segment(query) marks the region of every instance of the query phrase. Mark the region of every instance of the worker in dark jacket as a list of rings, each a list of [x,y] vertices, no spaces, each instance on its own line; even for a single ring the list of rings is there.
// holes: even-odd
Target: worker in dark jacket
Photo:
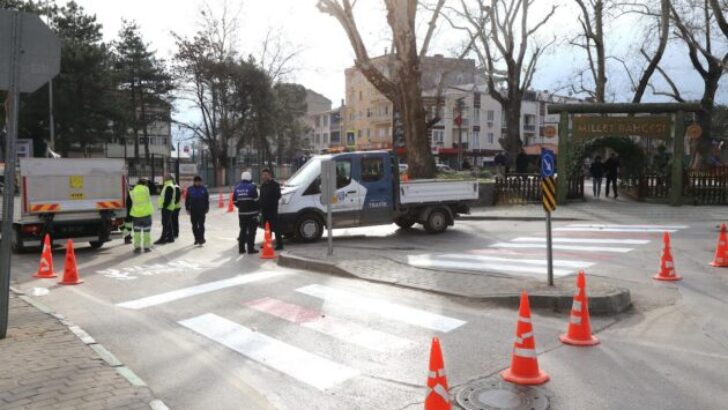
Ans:
[[[131,215],[132,205],[133,207],[132,198],[132,189],[128,185],[128,179],[127,181],[127,185],[126,208],[127,212],[122,231],[124,236],[124,240],[125,244],[132,244],[133,220]]]
[[[246,245],[248,254],[253,254],[258,253],[254,246],[255,238],[258,224],[259,204],[258,199],[259,199],[256,185],[252,181],[252,177],[250,172],[246,171],[241,174],[241,181],[235,188],[233,196],[233,200],[238,209],[240,233],[238,239],[238,249],[240,254],[245,253]]]
[[[154,243],[157,244],[174,243],[173,222],[172,220],[175,207],[176,207],[175,200],[174,180],[171,174],[165,174],[163,187],[158,202],[162,217],[162,233],[160,238]]]
[[[202,183],[202,178],[196,175],[193,180],[193,185],[188,188],[185,203],[185,208],[191,219],[192,229],[195,240],[195,245],[203,245],[206,243],[205,236],[205,223],[206,215],[209,210],[209,194],[207,189]]]
[[[175,239],[179,237],[179,217],[181,210],[183,206],[182,190],[178,183],[175,183],[174,188],[174,209],[172,212],[172,228],[173,236]]]
[[[261,177],[262,183],[260,189],[260,208],[262,219],[262,225],[269,224],[271,231],[275,233],[276,250],[283,250],[283,243],[278,222],[278,207],[281,196],[281,188],[279,183],[273,179],[272,173],[270,169],[266,168],[261,171]]]

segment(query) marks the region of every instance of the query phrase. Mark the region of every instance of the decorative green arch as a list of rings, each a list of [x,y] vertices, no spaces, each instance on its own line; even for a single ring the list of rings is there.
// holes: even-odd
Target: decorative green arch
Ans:
[[[622,167],[623,176],[628,177],[635,177],[641,175],[647,160],[644,150],[639,144],[628,137],[599,137],[593,138],[572,146],[572,152],[570,168],[570,172],[575,175],[581,172],[584,161],[587,157],[592,157],[595,152],[603,151],[607,147],[618,153]]]

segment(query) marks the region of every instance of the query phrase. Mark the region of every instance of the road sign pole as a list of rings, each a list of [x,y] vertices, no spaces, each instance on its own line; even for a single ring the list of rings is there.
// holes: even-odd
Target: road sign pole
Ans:
[[[332,233],[333,229],[332,212],[332,206],[330,200],[327,205],[327,234],[328,248],[327,255],[332,257],[333,253],[333,237]]]
[[[20,70],[19,54],[21,46],[22,24],[23,17],[20,13],[14,12],[12,16],[12,50],[10,62],[10,84],[8,96],[9,100],[7,115],[7,132],[5,152],[5,188],[3,194],[2,237],[0,244],[0,339],[4,339],[7,334],[9,311],[9,292],[11,268],[11,244],[14,236],[13,229],[16,163],[16,146],[18,126],[19,96]]]
[[[547,248],[548,278],[548,286],[554,286],[553,271],[553,261],[552,238],[552,231],[551,216],[551,212],[546,211],[546,221],[547,243]]]

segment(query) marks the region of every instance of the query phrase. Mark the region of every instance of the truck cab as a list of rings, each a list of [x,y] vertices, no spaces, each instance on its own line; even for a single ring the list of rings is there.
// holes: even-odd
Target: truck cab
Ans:
[[[461,200],[462,192],[456,193],[449,198],[440,195],[435,192],[441,190],[447,194],[448,188],[456,187],[459,191],[465,191],[466,200],[477,199],[477,184],[457,185],[458,181],[416,181],[406,186],[400,186],[398,165],[395,157],[390,151],[366,151],[316,156],[312,158],[284,184],[279,205],[279,224],[284,235],[308,242],[317,240],[322,236],[325,225],[326,206],[321,202],[321,162],[332,159],[336,164],[336,203],[332,206],[333,228],[341,228],[380,225],[395,223],[406,229],[416,223],[423,223],[428,232],[437,233],[444,231],[454,220],[458,213],[467,211],[467,205]],[[431,215],[440,217],[435,227],[427,225]]]

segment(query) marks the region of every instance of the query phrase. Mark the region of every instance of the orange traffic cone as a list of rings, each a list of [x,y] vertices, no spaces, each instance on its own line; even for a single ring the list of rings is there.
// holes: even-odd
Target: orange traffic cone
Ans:
[[[181,195],[181,199],[184,201],[186,199],[187,193],[187,187],[184,187],[182,190]]]
[[[717,267],[728,267],[728,233],[727,229],[726,224],[722,224],[717,245],[715,254],[714,259],[711,263],[712,266]]]
[[[535,338],[533,332],[529,302],[527,293],[523,290],[521,297],[518,321],[516,331],[516,338],[513,349],[511,367],[500,373],[504,380],[514,383],[524,385],[536,385],[545,383],[550,379],[549,375],[539,369],[535,346]]]
[[[37,273],[33,275],[36,278],[54,278],[58,276],[54,271],[52,252],[50,240],[50,236],[46,234],[45,238],[39,266]]]
[[[224,199],[222,191],[220,191],[218,197],[218,207],[219,209],[223,209],[225,208]]]
[[[664,281],[678,281],[682,279],[682,277],[678,275],[675,270],[674,261],[671,253],[670,238],[668,231],[663,234],[663,249],[660,266],[660,272],[653,277],[654,279]]]
[[[231,191],[230,195],[227,210],[228,213],[233,213],[234,211],[234,204],[233,199],[234,195]]]
[[[599,339],[592,335],[590,323],[590,319],[588,307],[588,299],[586,291],[586,280],[584,270],[579,272],[577,279],[577,292],[574,296],[569,325],[567,333],[559,337],[562,343],[580,346],[591,346],[599,343]]]
[[[429,366],[429,373],[427,381],[427,395],[425,401],[425,410],[451,410],[451,405],[444,363],[439,340],[436,336],[432,341]]]
[[[275,252],[272,246],[272,240],[271,235],[270,226],[268,222],[265,223],[264,239],[264,243],[262,251],[260,254],[260,259],[273,259],[276,257]]]
[[[67,249],[64,268],[64,273],[63,278],[58,284],[65,285],[76,285],[84,282],[79,277],[77,267],[75,254],[72,240],[70,238],[67,243]]]
[[[405,173],[404,175],[403,173],[402,179],[401,179],[403,183],[408,183],[409,181],[409,177],[407,173]]]

